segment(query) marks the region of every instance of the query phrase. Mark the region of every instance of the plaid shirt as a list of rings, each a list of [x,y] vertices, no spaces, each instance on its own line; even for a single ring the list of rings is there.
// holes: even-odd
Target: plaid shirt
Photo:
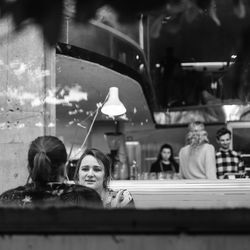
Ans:
[[[219,179],[223,179],[225,173],[234,173],[245,172],[244,162],[240,154],[235,151],[231,150],[228,150],[226,151],[221,150],[216,153],[216,160],[217,176]]]

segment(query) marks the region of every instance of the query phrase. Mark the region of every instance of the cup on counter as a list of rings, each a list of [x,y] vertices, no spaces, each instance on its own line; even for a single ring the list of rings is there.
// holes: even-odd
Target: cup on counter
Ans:
[[[163,180],[167,178],[166,173],[164,172],[159,172],[158,174],[158,178],[159,180]]]
[[[166,174],[166,179],[173,179],[174,176],[174,172],[172,171],[167,171]]]
[[[141,179],[144,180],[148,180],[149,178],[149,173],[147,172],[143,172],[141,175]]]
[[[149,173],[149,179],[152,180],[157,180],[158,178],[158,174],[154,172],[150,172],[152,173]]]

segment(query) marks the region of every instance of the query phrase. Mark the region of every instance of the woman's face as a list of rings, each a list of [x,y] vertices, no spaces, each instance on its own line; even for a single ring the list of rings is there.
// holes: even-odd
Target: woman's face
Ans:
[[[163,150],[161,152],[161,156],[163,161],[168,161],[171,155],[171,150],[168,148],[163,148]]]
[[[102,162],[98,162],[96,158],[94,156],[90,155],[86,155],[82,160],[79,169],[79,184],[89,187],[95,190],[100,194],[103,189],[104,176],[105,176],[104,166]]]

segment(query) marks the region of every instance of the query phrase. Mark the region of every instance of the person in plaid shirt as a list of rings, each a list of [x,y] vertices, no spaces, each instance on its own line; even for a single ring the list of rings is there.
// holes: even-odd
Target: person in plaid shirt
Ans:
[[[240,153],[230,149],[231,137],[231,131],[224,127],[217,131],[216,136],[217,142],[220,146],[219,150],[216,154],[216,163],[217,175],[218,179],[223,179],[229,174],[240,173],[244,176],[245,175],[245,171],[244,162],[240,154]]]

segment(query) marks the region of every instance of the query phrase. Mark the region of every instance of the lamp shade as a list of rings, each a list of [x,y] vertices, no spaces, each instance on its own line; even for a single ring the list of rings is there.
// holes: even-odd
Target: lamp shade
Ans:
[[[116,87],[111,87],[109,90],[108,100],[106,101],[101,109],[101,112],[109,116],[118,116],[123,114],[126,113],[126,109],[122,102],[120,100],[118,94],[118,88]]]

